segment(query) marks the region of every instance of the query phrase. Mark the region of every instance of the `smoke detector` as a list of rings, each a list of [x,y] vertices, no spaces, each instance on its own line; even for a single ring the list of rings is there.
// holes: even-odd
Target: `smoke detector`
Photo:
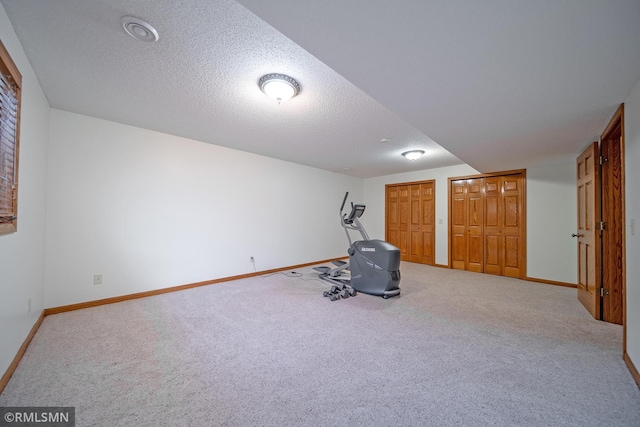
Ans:
[[[138,18],[130,16],[123,16],[120,21],[125,31],[131,36],[139,40],[147,42],[156,42],[159,38],[158,32],[155,29],[155,28],[148,23]]]

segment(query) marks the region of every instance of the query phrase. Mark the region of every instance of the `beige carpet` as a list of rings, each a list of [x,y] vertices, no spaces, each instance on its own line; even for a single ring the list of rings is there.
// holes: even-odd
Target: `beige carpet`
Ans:
[[[622,327],[593,320],[576,299],[576,290],[500,277],[402,263],[401,297],[387,300],[363,294],[331,303],[321,292],[329,287],[309,268],[298,271],[302,276],[279,274],[236,281],[46,317],[0,399],[0,406],[75,406],[77,426],[374,426],[475,425],[522,426],[589,425],[640,426],[640,392],[622,360]]]

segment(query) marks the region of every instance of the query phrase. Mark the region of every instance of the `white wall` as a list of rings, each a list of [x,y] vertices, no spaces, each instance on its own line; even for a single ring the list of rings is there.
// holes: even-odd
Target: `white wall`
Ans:
[[[527,169],[527,277],[556,281],[573,284],[577,283],[577,242],[571,235],[577,231],[577,213],[576,166],[575,161],[564,163],[551,164]]]
[[[45,306],[52,307],[244,274],[254,272],[248,258],[254,255],[256,268],[260,271],[343,256],[348,245],[339,221],[338,209],[345,191],[349,191],[357,198],[362,198],[362,180],[343,175],[178,137],[53,109],[51,113],[48,189]],[[92,285],[95,274],[103,274],[103,284]]]
[[[371,238],[385,239],[385,185],[389,184],[430,180],[435,179],[436,209],[436,248],[435,264],[448,265],[448,191],[447,186],[449,177],[464,176],[478,174],[479,172],[465,164],[454,166],[427,170],[366,179],[364,183],[364,193],[367,209],[363,218],[363,222]]]
[[[46,167],[49,105],[13,29],[2,5],[0,5],[0,38],[23,76],[18,188],[18,232],[0,236],[0,375],[4,374],[43,309],[45,196]],[[31,298],[31,313],[28,312],[28,302]]]
[[[640,180],[640,80],[625,103],[625,176],[626,232],[626,348],[627,354],[637,369],[640,370],[640,194],[637,187]],[[631,227],[632,221],[634,225],[633,234]]]
[[[575,165],[566,163],[546,165],[527,170],[527,273],[529,277],[576,284],[576,249],[575,242],[570,236],[575,229],[576,213]],[[364,192],[367,209],[363,221],[372,238],[384,238],[385,215],[385,185],[387,184],[436,179],[436,264],[448,265],[448,178],[478,174],[479,172],[467,165],[455,166],[402,174],[366,179],[364,183]]]

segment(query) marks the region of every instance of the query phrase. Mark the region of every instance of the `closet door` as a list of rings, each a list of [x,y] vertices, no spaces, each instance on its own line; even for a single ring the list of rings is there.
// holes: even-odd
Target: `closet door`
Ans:
[[[429,181],[431,182],[421,184],[421,204],[422,212],[421,217],[422,221],[421,226],[421,230],[423,243],[422,264],[435,265],[435,185],[435,181]]]
[[[386,223],[386,233],[385,240],[395,246],[399,248],[400,243],[399,230],[399,191],[398,187],[392,186],[394,187],[386,186],[386,209],[385,213]]]
[[[502,262],[503,258],[502,253],[504,247],[502,240],[502,218],[503,214],[502,199],[502,177],[489,177],[485,179],[485,195],[484,208],[485,216],[484,239],[484,249],[485,253],[484,262],[484,272],[492,274],[502,275],[503,264]]]
[[[451,266],[455,269],[465,270],[467,263],[467,215],[467,185],[466,180],[457,180],[451,182],[450,223],[451,230],[450,239]]]
[[[468,211],[467,223],[468,241],[467,264],[466,270],[477,272],[482,272],[484,255],[483,246],[483,227],[484,223],[483,202],[483,178],[467,179],[468,191],[467,196],[468,204],[467,213]]]
[[[410,210],[409,189],[408,185],[398,186],[399,194],[399,245],[395,245],[401,250],[401,261],[409,261],[409,239],[410,235],[409,232]]]
[[[524,276],[525,269],[524,264],[525,260],[524,255],[524,201],[523,197],[524,193],[524,179],[521,173],[517,175],[508,175],[500,178],[502,192],[501,231],[501,241],[502,247],[500,252],[502,264],[502,270],[501,275],[519,278]]]
[[[434,217],[435,209],[434,186],[433,182],[410,184],[410,212],[409,261],[425,264],[433,265],[434,257],[433,258],[435,237],[434,230]]]
[[[401,253],[401,260],[408,260],[408,204],[408,186],[386,186],[386,217],[385,237],[386,241],[400,249]]]
[[[515,277],[525,277],[525,245],[524,202],[524,172],[503,175],[491,174],[450,181],[450,251],[452,268]]]
[[[410,214],[409,233],[410,233],[409,240],[410,244],[409,249],[409,262],[422,262],[422,251],[423,242],[421,228],[422,207],[420,201],[420,184],[409,186],[409,192],[410,196],[409,203],[410,208],[409,210]]]
[[[400,249],[401,253],[401,260],[433,265],[435,260],[435,180],[403,184],[392,184],[386,186],[386,226],[385,235],[387,241]]]

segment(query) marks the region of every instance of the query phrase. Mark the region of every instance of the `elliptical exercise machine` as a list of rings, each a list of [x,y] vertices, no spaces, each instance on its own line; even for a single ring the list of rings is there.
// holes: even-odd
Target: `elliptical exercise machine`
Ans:
[[[345,230],[350,245],[348,249],[349,263],[339,260],[332,261],[336,268],[332,268],[326,266],[314,267],[320,274],[320,278],[332,284],[331,291],[325,291],[323,295],[333,301],[355,295],[359,292],[379,296],[386,299],[400,294],[399,284],[400,280],[400,250],[386,241],[375,239],[370,239],[359,219],[364,213],[366,206],[362,204],[351,204],[351,211],[348,215],[342,213],[349,193],[346,191],[340,210],[341,225]],[[362,240],[352,241],[349,230],[357,231],[361,234]]]

